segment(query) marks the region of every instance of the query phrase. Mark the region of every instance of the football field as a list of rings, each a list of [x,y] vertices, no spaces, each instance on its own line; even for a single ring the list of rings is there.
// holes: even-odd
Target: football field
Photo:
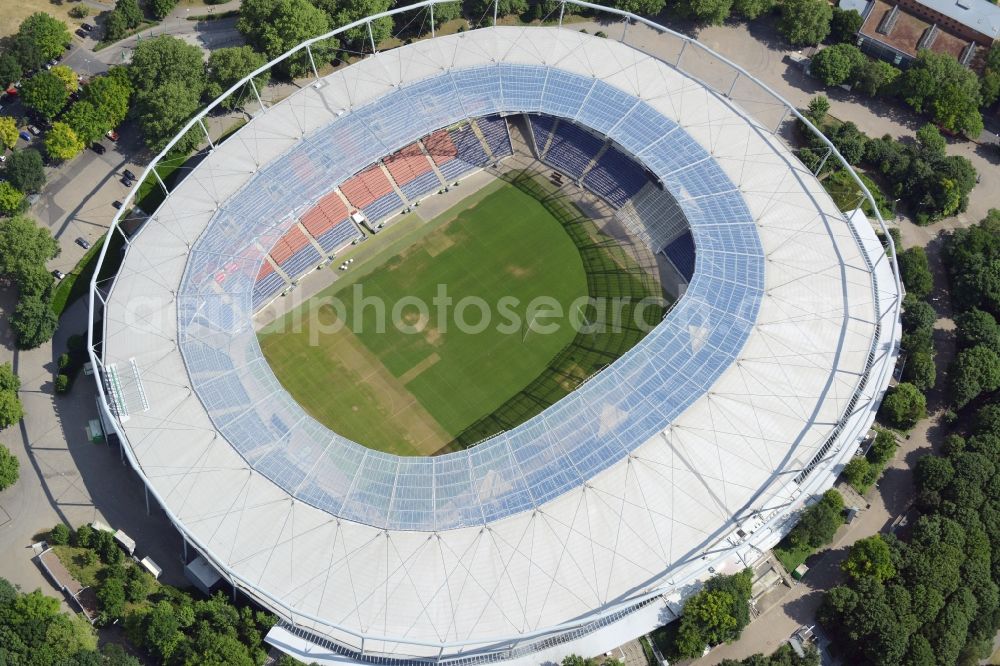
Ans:
[[[352,264],[350,274],[365,274],[358,280],[340,280],[314,298],[299,330],[287,331],[290,314],[260,332],[261,348],[281,383],[310,414],[340,434],[375,449],[403,455],[427,455],[439,452],[476,421],[494,411],[538,377],[577,334],[569,320],[572,301],[588,295],[588,282],[579,250],[562,225],[541,202],[511,184],[503,184],[483,197],[473,197],[427,224],[411,216],[396,223],[414,225],[415,242],[388,257],[378,256],[365,265]],[[531,302],[562,311],[563,318],[545,318],[527,311]],[[334,297],[339,305],[314,305]],[[442,308],[441,289],[451,304]],[[418,225],[428,225],[422,236]],[[379,243],[380,235],[367,242]]]

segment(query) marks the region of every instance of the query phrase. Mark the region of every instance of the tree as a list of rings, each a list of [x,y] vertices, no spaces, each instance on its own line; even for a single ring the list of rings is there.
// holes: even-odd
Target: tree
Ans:
[[[10,320],[10,325],[16,336],[19,349],[32,349],[37,347],[51,339],[58,325],[58,318],[51,306],[51,296],[47,294],[42,296],[32,295],[22,296],[18,303]]]
[[[645,16],[654,16],[662,12],[665,5],[665,0],[614,0],[612,4],[615,8],[630,12],[634,14]]]
[[[21,98],[24,104],[49,119],[55,117],[64,107],[68,99],[69,95],[64,82],[49,71],[43,71],[36,74],[24,84],[21,90]]]
[[[99,141],[111,127],[107,124],[106,120],[92,103],[86,100],[80,100],[73,104],[63,116],[64,122],[69,126],[84,145],[90,145]]]
[[[5,89],[8,84],[20,80],[23,72],[20,64],[15,56],[9,53],[0,53],[0,88]]]
[[[961,347],[966,348],[982,344],[1000,354],[1000,326],[991,314],[974,307],[958,314],[955,318],[958,342]]]
[[[889,63],[879,59],[865,58],[864,62],[852,72],[856,82],[856,89],[872,97],[886,93],[902,74],[901,70]],[[856,13],[852,9],[850,13]]]
[[[304,0],[245,0],[242,4],[237,29],[246,36],[248,42],[270,60],[305,40],[329,32],[329,19],[326,13]],[[283,74],[290,77],[300,76],[309,71],[310,65],[306,55],[285,60],[279,67]],[[332,58],[339,44],[334,38],[311,46],[314,60],[319,63]]]
[[[158,19],[163,19],[170,13],[177,4],[177,0],[151,0],[148,5],[154,16]]]
[[[100,111],[108,116],[108,121],[112,126],[116,126],[124,120],[129,110],[129,101],[133,91],[131,76],[131,67],[112,66],[106,75],[97,77],[91,80],[84,89],[82,98],[92,102]]]
[[[434,19],[435,27],[438,28],[442,25],[452,20],[462,17],[462,2],[446,2],[434,5]],[[550,3],[541,3],[545,5]],[[567,7],[567,12],[570,10]]]
[[[79,88],[79,77],[71,68],[65,65],[56,65],[49,70],[52,75],[61,80],[66,88],[68,93],[76,92]]]
[[[70,125],[57,121],[52,126],[46,136],[45,147],[48,154],[54,160],[65,160],[72,159],[84,149],[85,145],[78,137]]]
[[[16,144],[18,137],[18,131],[16,121],[12,118],[8,116],[0,116],[0,152],[8,148],[13,148]]]
[[[387,10],[392,6],[392,0],[315,0],[312,4],[326,13],[332,25],[344,25]],[[371,49],[369,42],[374,39],[376,46],[392,36],[393,22],[391,17],[373,20],[370,24],[372,38],[369,38],[368,28],[364,25],[347,30],[340,37],[344,44],[355,50],[362,51]],[[498,14],[502,16],[513,14],[523,15],[527,13],[528,7],[527,0],[498,0]],[[477,5],[477,0],[473,0],[469,7],[472,12]],[[492,17],[492,3],[488,13]]]
[[[851,459],[845,467],[843,471],[844,478],[852,487],[862,492],[872,485],[876,480],[879,472],[878,468],[874,466],[865,458],[859,456]]]
[[[936,382],[936,368],[932,354],[925,351],[921,351],[911,354],[908,358],[904,367],[903,377],[904,381],[911,383],[922,391],[928,391],[933,388]]]
[[[990,392],[1000,388],[1000,356],[994,351],[983,345],[978,345],[959,352],[950,372],[951,378],[952,398],[957,408],[963,407],[983,392]]]
[[[165,664],[184,640],[177,616],[169,602],[165,601],[159,601],[145,618],[143,630],[143,641]]]
[[[830,109],[830,104],[828,98],[824,95],[817,95],[812,98],[804,115],[817,126],[821,126]]]
[[[65,23],[43,12],[37,12],[24,19],[13,39],[13,52],[23,70],[36,70],[42,68],[46,62],[64,53],[65,47],[71,42],[71,36]]]
[[[25,195],[14,187],[8,182],[4,181],[0,181],[0,213],[7,215],[13,215],[21,211],[25,201]]]
[[[830,39],[837,43],[854,43],[856,35],[861,28],[863,23],[863,18],[857,10],[844,10],[834,6],[830,24]]]
[[[937,127],[930,123],[922,125],[916,132],[915,135],[921,154],[925,159],[944,158],[947,144],[946,140],[941,134]]]
[[[897,259],[901,277],[908,294],[912,295],[916,298],[925,298],[930,294],[933,287],[933,279],[925,249],[919,245],[908,249],[898,254]]]
[[[31,219],[20,214],[11,218],[0,220],[0,247],[4,247],[4,252],[0,253],[0,275],[7,275],[20,284],[34,270],[59,254],[59,245],[47,229],[39,226]]]
[[[123,618],[125,613],[125,608],[126,600],[123,581],[119,576],[110,576],[105,579],[96,592],[96,596],[101,606],[101,620],[105,624],[113,620]]]
[[[198,109],[200,97],[205,86],[205,73],[200,49],[177,38],[162,36],[141,42],[135,49],[129,71],[135,92],[134,104],[136,115],[143,128],[147,145],[154,151],[160,151]],[[178,151],[194,148],[194,141],[189,140],[178,144]]]
[[[40,154],[35,149],[25,149],[12,153],[5,162],[4,174],[8,181],[17,189],[23,192],[32,193],[40,191],[45,182],[45,176],[43,164]]]
[[[840,43],[823,49],[814,56],[810,65],[810,72],[822,81],[826,86],[832,86],[844,83],[851,79],[855,71],[861,67],[866,61],[864,54],[853,44]]]
[[[823,0],[785,0],[781,5],[781,17],[778,24],[779,31],[794,45],[810,45],[817,44],[825,38],[830,30],[830,24],[832,17],[832,10],[829,4]]]
[[[910,429],[918,421],[926,416],[926,400],[923,394],[912,384],[904,382],[899,384],[887,394],[883,400],[879,413],[892,426],[904,429]]]
[[[892,562],[889,547],[879,534],[859,540],[853,545],[847,558],[842,565],[843,571],[856,580],[869,577],[881,582],[894,576],[896,572]]]
[[[980,104],[979,83],[976,73],[963,66],[950,54],[921,50],[916,60],[901,78],[901,92],[905,101],[919,113],[930,113],[935,121],[947,129],[962,133],[971,138],[977,138],[983,128],[983,121],[978,109]]]
[[[772,11],[775,5],[775,0],[733,0],[733,10],[748,20],[754,20]]]
[[[787,539],[791,546],[797,548],[807,546],[811,548],[817,548],[831,541],[836,531],[843,522],[842,513],[844,506],[843,497],[835,490],[830,489],[817,501],[802,512],[798,522],[788,535]]]
[[[105,40],[110,42],[117,41],[126,36],[129,31],[139,26],[143,19],[142,12],[136,0],[117,0],[114,8],[109,14],[105,26]]]
[[[19,460],[4,446],[0,444],[0,491],[4,490],[16,483],[19,477]],[[7,394],[0,394],[0,423],[10,416],[9,411],[11,406],[9,403],[11,397]],[[20,408],[20,403],[18,402],[16,407]],[[17,420],[21,420],[19,414]],[[13,396],[15,400],[17,396]]]
[[[688,598],[684,605],[676,643],[679,655],[683,657],[700,657],[706,646],[732,641],[738,638],[749,621],[749,601],[751,590],[752,574],[748,568],[732,576],[716,576],[707,582],[702,590]]]
[[[848,121],[843,123],[834,130],[830,138],[834,145],[844,158],[850,164],[858,164],[862,160],[868,140],[867,136],[859,130],[853,122]]]
[[[732,7],[733,0],[691,0],[687,4],[687,14],[696,20],[711,25],[720,25],[729,17]]]
[[[49,532],[48,539],[49,543],[56,545],[65,545],[69,543],[71,534],[69,528],[63,523],[57,523]]]
[[[204,94],[205,99],[214,100],[241,79],[266,63],[263,55],[258,53],[248,46],[217,49],[211,52],[207,64],[207,83]],[[252,98],[252,92],[244,89],[235,93],[222,102],[223,108],[230,109],[241,105],[248,96]],[[269,77],[266,73],[253,78],[258,91],[266,85]]]

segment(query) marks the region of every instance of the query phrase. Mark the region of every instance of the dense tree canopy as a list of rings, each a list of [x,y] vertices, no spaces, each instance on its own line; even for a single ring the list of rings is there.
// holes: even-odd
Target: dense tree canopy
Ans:
[[[904,100],[918,112],[927,113],[938,123],[946,129],[964,134],[970,138],[977,138],[984,128],[979,108],[981,100],[979,92],[979,80],[975,72],[965,67],[950,54],[922,50],[913,64],[901,78],[901,92]]]
[[[18,137],[18,133],[17,124],[13,117],[6,116],[0,116],[0,152],[7,148],[13,148],[16,144]]]
[[[330,31],[330,23],[327,13],[319,9],[306,0],[243,0],[237,27],[251,45],[270,59],[276,57],[305,40]],[[294,77],[301,76],[309,72],[310,65],[306,54],[285,60],[278,68],[284,75]],[[332,58],[338,46],[337,41],[332,39],[311,46],[313,57],[318,66]]]
[[[765,15],[773,10],[776,4],[775,0],[733,0],[733,10],[738,14],[749,20],[753,20]]]
[[[108,15],[105,25],[105,41],[112,42],[122,39],[132,30],[138,27],[143,19],[142,11],[139,7],[137,0],[117,0],[114,8]]]
[[[899,384],[888,392],[884,398],[879,413],[889,425],[904,429],[910,429],[918,421],[926,416],[926,398],[918,388],[911,384],[904,382]]]
[[[733,4],[733,0],[689,0],[685,5],[687,15],[694,20],[711,25],[720,25],[729,17]]]
[[[24,19],[20,25],[18,31],[13,38],[13,52],[23,70],[38,70],[48,61],[64,53],[65,46],[69,44],[71,39],[69,31],[65,23],[44,12],[37,12]]]
[[[870,578],[880,582],[893,577],[896,574],[888,544],[877,534],[870,537],[861,539],[853,544],[849,554],[842,564],[843,571],[857,581],[866,578]]]
[[[177,0],[149,0],[148,6],[153,15],[158,19],[162,19],[168,15],[177,4]]]
[[[897,255],[897,260],[902,280],[908,294],[920,299],[927,297],[933,288],[933,278],[925,249],[921,246],[916,246],[907,249]]]
[[[4,163],[3,174],[14,187],[22,192],[33,193],[40,191],[45,182],[45,175],[43,162],[39,153],[31,148],[13,152]]]
[[[85,145],[78,137],[69,124],[56,121],[46,134],[45,143],[46,152],[53,159],[58,161],[72,159],[84,149]]]
[[[867,59],[861,51],[853,44],[839,43],[823,49],[814,56],[810,65],[810,72],[826,84],[830,86],[851,82],[856,71],[863,66]]]
[[[644,16],[655,16],[662,12],[665,6],[665,0],[613,0],[612,6],[625,11]]]
[[[791,547],[796,548],[807,546],[811,548],[817,548],[831,541],[836,531],[843,523],[842,513],[844,508],[843,496],[837,491],[831,488],[819,500],[805,509],[796,524],[785,538]]]
[[[58,77],[49,71],[42,71],[35,75],[24,84],[21,90],[21,97],[24,104],[48,119],[52,119],[64,108],[69,96],[65,83]]]
[[[878,139],[869,140],[865,149],[864,161],[873,165],[891,185],[892,194],[906,201],[918,224],[926,224],[964,211],[968,204],[968,195],[976,184],[976,172],[971,163],[965,157],[945,155],[943,149],[938,151],[936,143],[903,144],[887,135]],[[928,138],[938,130],[930,125],[923,133]]]
[[[0,444],[0,491],[12,486],[19,479],[19,460],[4,446]],[[21,403],[16,397],[6,393],[0,393],[0,424],[6,422],[10,424],[18,422],[23,414]]]
[[[780,4],[781,16],[778,25],[779,30],[792,45],[810,45],[817,44],[829,35],[832,16],[831,6],[824,0],[785,0]]]
[[[327,14],[331,26],[341,26],[387,10],[392,7],[392,0],[313,0],[313,4]],[[340,37],[344,47],[357,52],[371,52],[371,47],[369,42],[373,39],[377,46],[392,35],[393,21],[391,17],[371,21],[371,39],[366,26],[361,26],[345,31]],[[524,14],[527,10],[527,0],[499,0],[499,12],[501,16],[509,14]],[[489,13],[492,18],[492,2],[489,2]],[[475,11],[475,0],[470,7],[470,11]]]
[[[866,58],[861,65],[854,70],[853,75],[856,85],[856,89],[872,97],[890,92],[892,88],[901,75],[901,70],[889,63],[879,59],[871,58]]]
[[[838,7],[834,7],[832,13],[829,38],[836,43],[854,43],[856,39],[856,35],[863,23],[863,19],[859,12],[855,10],[844,10]]]
[[[978,345],[963,350],[959,352],[951,369],[951,397],[956,407],[961,408],[983,393],[995,391],[1000,387],[1000,355],[984,345]]]
[[[21,211],[25,203],[25,197],[24,193],[18,190],[10,183],[6,181],[0,181],[0,215],[12,215]]]
[[[740,573],[729,576],[716,576],[710,579],[699,592],[688,598],[683,609],[676,644],[680,657],[700,657],[705,647],[736,640],[750,620],[748,604],[751,592],[752,570],[746,569]]]
[[[0,87],[4,88],[11,83],[19,80],[22,75],[22,68],[18,60],[12,53],[0,53]]]
[[[263,55],[246,46],[218,49],[211,52],[207,64],[207,82],[203,97],[209,100],[213,100],[227,90],[238,81],[266,63]],[[247,89],[233,94],[222,103],[223,108],[232,109],[254,98],[251,90]],[[267,83],[268,74],[262,74],[255,77],[254,82],[259,92]]]
[[[134,91],[134,106],[135,114],[143,128],[145,140],[151,150],[160,151],[200,107],[200,99],[206,84],[206,78],[201,49],[178,39],[166,35],[142,41],[135,49],[129,72]],[[195,146],[197,134],[188,133],[193,139],[180,146],[180,150],[189,150]]]
[[[27,216],[18,215],[7,219],[0,219],[0,245],[4,250],[0,255],[0,275],[6,275],[20,283],[33,271],[59,254],[59,244],[51,235],[48,229],[38,225]]]

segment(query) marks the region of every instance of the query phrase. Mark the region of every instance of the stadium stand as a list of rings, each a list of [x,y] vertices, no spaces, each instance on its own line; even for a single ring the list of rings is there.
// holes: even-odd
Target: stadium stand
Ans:
[[[276,272],[271,264],[265,260],[262,265],[254,284],[252,300],[252,306],[255,311],[286,285],[285,280]],[[228,357],[216,351],[215,355],[228,362],[231,367],[232,364]]]
[[[553,130],[558,120],[552,117],[532,114],[526,114],[529,126],[535,141],[536,146],[540,157],[544,154]]]
[[[306,236],[297,226],[293,226],[270,250],[270,255],[277,265],[293,280],[323,260],[323,258]]]
[[[588,172],[583,181],[584,186],[599,196],[615,208],[619,208],[624,205],[626,201],[637,195],[648,181],[647,177],[643,169],[631,159],[613,146],[609,146],[607,150],[601,155],[592,169]]]
[[[434,172],[427,156],[423,154],[418,144],[414,143],[401,150],[385,159],[384,163],[393,179],[406,198],[411,201],[418,199],[440,188],[442,183]]]
[[[617,211],[615,216],[632,234],[640,239],[654,251],[659,251],[689,228],[688,220],[683,209],[672,195],[651,182],[647,182],[636,195],[627,200]]]
[[[336,251],[362,234],[350,219],[348,210],[338,195],[334,192],[324,197],[300,219],[300,222],[326,252],[331,253]]]
[[[423,139],[424,146],[438,168],[446,179],[451,180],[487,165],[490,161],[477,136],[469,125],[465,124],[446,130],[440,130],[431,134]]]
[[[387,216],[397,209],[402,207],[403,203],[399,196],[393,189],[388,179],[377,163],[365,169],[341,185],[341,190],[351,204],[362,211],[371,221],[376,221]]]
[[[492,154],[494,159],[498,160],[513,154],[512,146],[506,121],[503,117],[496,115],[478,118],[474,121],[482,134]]]
[[[579,180],[583,175],[604,144],[603,140],[569,122],[560,122],[554,129],[550,145],[543,158],[545,162],[558,169],[575,180]]]
[[[664,248],[663,252],[669,260],[683,277],[689,283],[694,273],[695,265],[695,246],[692,233],[690,231],[686,231],[672,241]]]

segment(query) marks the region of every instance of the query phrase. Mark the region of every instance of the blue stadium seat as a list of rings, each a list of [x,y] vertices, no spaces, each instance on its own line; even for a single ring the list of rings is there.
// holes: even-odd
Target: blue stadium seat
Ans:
[[[671,262],[686,281],[690,282],[694,274],[696,257],[695,252],[695,245],[691,231],[687,231],[667,245],[663,251]]]

